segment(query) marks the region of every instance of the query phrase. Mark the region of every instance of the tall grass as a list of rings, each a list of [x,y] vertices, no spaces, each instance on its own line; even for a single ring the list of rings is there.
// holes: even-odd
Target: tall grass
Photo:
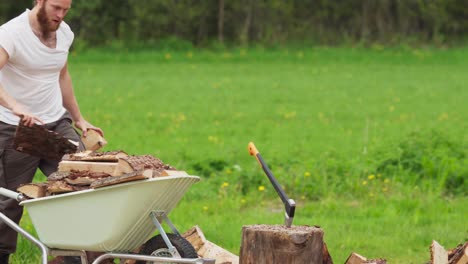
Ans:
[[[106,150],[121,149],[130,154],[152,154],[177,168],[202,177],[202,182],[194,186],[172,216],[182,231],[198,223],[207,234],[207,238],[237,253],[240,239],[240,228],[244,224],[281,222],[281,207],[276,195],[253,158],[248,156],[247,143],[252,140],[290,196],[300,202],[295,224],[321,225],[324,229],[326,242],[337,264],[353,251],[372,257],[385,257],[392,263],[420,263],[428,260],[427,246],[435,239],[450,248],[468,238],[465,219],[468,188],[467,152],[468,78],[466,74],[468,54],[466,49],[438,50],[386,49],[375,45],[372,49],[334,48],[309,48],[289,50],[233,50],[217,52],[192,50],[187,52],[155,51],[91,51],[81,54],[71,53],[70,63],[75,89],[82,111],[89,120],[103,129],[109,142]],[[21,245],[19,252],[25,251]]]

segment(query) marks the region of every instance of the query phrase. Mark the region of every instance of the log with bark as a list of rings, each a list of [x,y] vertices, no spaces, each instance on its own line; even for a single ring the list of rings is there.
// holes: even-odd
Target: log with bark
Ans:
[[[115,174],[122,174],[148,169],[156,170],[160,169],[167,170],[176,170],[175,168],[169,165],[162,162],[161,160],[150,155],[142,155],[140,156],[131,156],[123,157],[119,158],[119,159]]]
[[[74,142],[55,132],[49,130],[42,126],[35,124],[31,127],[25,126],[21,120],[16,129],[13,144],[15,149],[18,151],[50,160],[60,160],[65,154],[77,152],[78,142]]]
[[[185,232],[182,236],[189,241],[197,252],[200,257],[205,258],[215,259],[217,264],[239,264],[239,257],[232,253],[217,245],[206,239],[205,235],[204,235],[199,226],[195,226]]]
[[[345,263],[346,264],[385,264],[388,262],[384,259],[379,258],[377,259],[368,259],[365,257],[360,255],[360,254],[353,252],[347,259]]]
[[[463,244],[459,244],[456,248],[449,251],[448,255],[449,261],[448,263],[451,264],[468,264],[468,241]]]
[[[94,181],[90,185],[91,188],[98,188],[127,182],[146,179],[149,179],[153,177],[153,170],[142,170],[140,171],[136,171],[121,175],[122,176],[117,176],[109,177]]]
[[[128,156],[128,154],[123,151],[111,151],[99,152],[87,150],[88,151],[85,151],[69,154],[64,155],[62,159],[64,161],[83,161],[104,162],[118,162],[118,159],[121,158]]]

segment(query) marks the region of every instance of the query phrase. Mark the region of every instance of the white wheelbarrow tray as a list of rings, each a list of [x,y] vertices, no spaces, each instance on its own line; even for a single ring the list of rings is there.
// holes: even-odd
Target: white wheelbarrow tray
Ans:
[[[175,207],[190,186],[200,179],[196,176],[168,176],[126,183],[96,189],[92,189],[53,196],[28,200],[19,203],[28,210],[31,220],[37,232],[40,241],[50,248],[107,252],[130,252],[138,248],[152,235],[156,228],[150,216],[151,211],[161,211],[167,214]]]

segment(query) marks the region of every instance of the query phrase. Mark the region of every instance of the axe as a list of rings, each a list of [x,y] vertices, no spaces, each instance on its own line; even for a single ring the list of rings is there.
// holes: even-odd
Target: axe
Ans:
[[[294,200],[289,198],[275,178],[252,141],[248,144],[248,148],[250,155],[255,156],[260,165],[272,184],[283,203],[285,207],[285,223],[286,227],[291,227],[294,216],[296,204]]]

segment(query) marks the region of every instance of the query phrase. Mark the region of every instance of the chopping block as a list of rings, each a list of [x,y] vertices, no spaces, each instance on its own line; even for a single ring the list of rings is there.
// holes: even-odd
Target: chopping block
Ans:
[[[287,227],[284,225],[251,225],[242,227],[242,236],[239,260],[239,264],[278,264],[282,263],[309,264],[331,264],[333,263],[323,239],[324,233],[319,227],[301,226],[295,226]]]

